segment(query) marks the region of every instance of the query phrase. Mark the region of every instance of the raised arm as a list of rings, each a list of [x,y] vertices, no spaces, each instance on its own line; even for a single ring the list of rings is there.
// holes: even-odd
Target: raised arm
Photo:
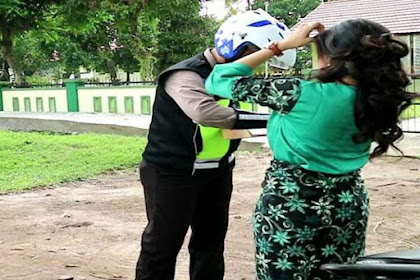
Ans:
[[[282,114],[286,114],[291,111],[294,106],[297,102],[300,96],[300,80],[293,78],[274,78],[270,79],[245,77],[238,80],[234,86],[232,92],[232,97],[234,100],[238,100],[250,103],[256,103],[262,106],[266,106]]]
[[[300,80],[293,78],[274,78],[264,79],[251,77],[254,68],[268,60],[274,56],[274,52],[269,49],[263,49],[244,57],[243,57],[232,63],[221,65],[217,65],[210,76],[206,81],[206,90],[210,93],[226,98],[253,103],[257,103],[263,106],[267,106],[280,113],[285,114],[289,112],[297,101],[300,95]],[[302,27],[283,40],[276,43],[275,44],[279,52],[305,45],[313,41],[309,36],[310,32],[315,29],[322,32],[323,26],[319,23],[312,23]]]
[[[206,89],[209,93],[237,101],[242,101],[250,103],[256,103],[263,106],[267,106],[274,110],[284,114],[289,112],[297,101],[300,95],[300,80],[293,78],[251,78],[252,70],[249,66],[239,63],[228,63],[230,64],[217,65],[206,82]]]
[[[289,49],[293,49],[310,44],[314,40],[309,36],[313,30],[318,30],[316,31],[321,32],[324,30],[324,26],[318,22],[312,22],[314,23],[303,24],[289,36],[282,40],[277,42],[272,42],[277,48],[279,52],[285,51]],[[272,50],[266,49],[262,49],[258,51],[246,56],[239,59],[236,62],[244,64],[254,69],[266,61],[272,58],[275,54]]]

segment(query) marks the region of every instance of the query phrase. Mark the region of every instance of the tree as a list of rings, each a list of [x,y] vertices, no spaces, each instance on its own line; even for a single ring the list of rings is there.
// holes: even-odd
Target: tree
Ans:
[[[214,19],[199,16],[201,0],[179,0],[167,1],[151,0],[146,2],[128,1],[123,5],[117,1],[117,5],[114,0],[103,0],[101,8],[114,11],[113,27],[116,31],[115,41],[121,48],[116,52],[114,57],[117,64],[127,72],[131,72],[140,64],[139,70],[142,78],[148,80],[154,79],[157,73],[170,65],[195,54],[211,44],[214,33],[218,25]]]
[[[157,30],[157,20],[153,17],[154,23],[144,20],[144,6],[148,1],[138,1],[92,0],[88,1],[80,0],[70,0],[59,3],[55,3],[49,6],[42,19],[37,21],[36,29],[24,31],[14,37],[14,56],[25,73],[31,74],[37,70],[45,70],[63,74],[67,77],[72,73],[78,74],[80,67],[110,73],[112,82],[117,80],[116,70],[118,66],[131,72],[139,71],[140,67],[136,57],[144,60],[150,56],[150,50],[149,45],[157,45],[157,39],[150,41],[150,37],[156,37],[156,32],[150,31],[153,27]]]
[[[206,47],[212,45],[212,39],[218,24],[213,18],[204,18],[199,15],[200,1],[195,0],[151,1],[131,0],[118,1],[114,0],[70,0],[66,1],[51,1],[49,5],[44,7],[44,11],[38,18],[34,26],[20,29],[13,37],[14,43],[13,57],[21,70],[13,72],[18,73],[24,72],[30,75],[35,72],[52,73],[59,79],[63,73],[66,78],[71,73],[77,74],[81,66],[88,70],[94,69],[100,72],[109,72],[112,81],[117,81],[117,68],[121,68],[128,73],[140,71],[142,79],[154,79],[155,75],[167,66],[201,51]],[[12,0],[20,2],[23,0]]]
[[[134,56],[129,48],[125,48],[123,47],[115,53],[114,57],[114,61],[116,61],[119,68],[126,72],[126,80],[130,82],[130,74],[135,72],[139,72],[140,67],[140,63]]]
[[[319,5],[323,1],[319,0],[264,0],[255,0],[252,6],[253,9],[261,8],[264,9],[264,2],[269,2],[268,12],[275,17],[280,20],[284,22],[287,26],[292,27],[299,22],[299,20],[305,17]]]
[[[94,69],[104,72],[109,72],[113,81],[117,80],[116,73],[116,64],[113,60],[115,52],[118,48],[114,48],[114,42],[118,36],[114,33],[116,29],[112,28],[115,15],[111,11],[99,8],[99,2],[93,1],[72,0],[61,3],[52,5],[43,20],[38,23],[37,30],[30,30],[25,32],[16,38],[16,55],[26,73],[32,73],[37,70],[45,70],[54,72],[59,80],[62,74],[67,78],[71,73],[78,74],[80,67],[88,69]]]
[[[159,20],[159,28],[158,49],[156,60],[155,73],[158,73],[169,66],[180,61],[196,54],[213,45],[213,41],[214,35],[217,30],[219,23],[214,19],[210,17],[204,17],[199,14],[200,8],[200,1],[192,0],[178,0],[176,1],[155,1],[155,3],[151,4],[150,8],[154,10]]]
[[[115,17],[115,12],[104,7],[103,1],[95,0],[88,1],[80,0],[70,0],[59,5],[55,6],[56,12],[54,16],[49,18],[45,23],[45,32],[50,34],[49,53],[57,50],[60,54],[60,62],[66,74],[73,73],[78,73],[80,68],[100,70],[102,72],[109,72],[113,81],[117,79],[115,62],[113,60],[114,52],[119,48],[114,48],[113,42],[118,38],[113,27]]]
[[[269,5],[268,12],[279,20],[283,22],[290,28],[297,24],[301,19],[305,17],[318,6],[321,2],[321,0],[270,0]],[[298,49],[298,54],[297,61],[294,67],[294,74],[300,75],[302,70],[306,69],[311,67],[311,52],[309,47],[303,47]],[[252,6],[253,9],[262,8],[264,9],[264,0],[255,0]]]
[[[0,81],[8,81],[10,80],[9,67],[1,52],[0,53]]]
[[[1,45],[4,57],[8,64],[12,68],[15,78],[15,84],[22,85],[26,83],[19,62],[15,59],[13,47],[13,41],[14,37],[30,29],[36,28],[39,22],[45,15],[46,10],[54,3],[62,2],[59,0],[2,0],[0,3],[0,25],[1,29],[0,32],[2,36]]]
[[[153,76],[153,66],[158,43],[158,27],[159,21],[157,17],[149,7],[153,1],[125,0],[126,1],[106,0],[100,0],[100,9],[109,11],[113,15],[113,19],[108,26],[109,30],[113,30],[114,34],[112,42],[118,48],[114,52],[115,64],[132,73],[135,67],[137,72],[139,69],[143,79],[151,79]]]

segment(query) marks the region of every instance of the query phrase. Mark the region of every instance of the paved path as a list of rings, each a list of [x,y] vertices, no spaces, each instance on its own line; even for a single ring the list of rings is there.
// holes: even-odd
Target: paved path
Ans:
[[[5,129],[31,131],[54,131],[66,133],[78,132],[115,133],[126,135],[138,135],[142,136],[146,135],[151,120],[151,116],[128,114],[105,114],[83,113],[34,113],[30,112],[24,113],[4,112],[0,112],[0,129]],[[420,156],[420,134],[410,133],[406,133],[405,138],[396,145],[403,151],[405,155],[416,156]],[[249,145],[254,148],[259,146],[268,147],[267,139],[263,136],[250,139],[244,139],[243,147]],[[420,119],[413,119],[403,122],[403,127],[414,130],[420,128]],[[390,154],[397,155],[396,152],[390,151]]]
[[[139,135],[143,136],[147,134],[147,131],[151,121],[151,116],[128,114],[105,114],[83,113],[43,113],[21,112],[17,113],[11,112],[0,112],[0,129],[5,129],[29,131],[52,131],[66,133],[78,132],[83,133],[87,132],[104,133],[114,133],[126,135]]]
[[[404,120],[402,123],[402,128],[406,131],[420,131],[420,118],[412,118],[414,119]]]

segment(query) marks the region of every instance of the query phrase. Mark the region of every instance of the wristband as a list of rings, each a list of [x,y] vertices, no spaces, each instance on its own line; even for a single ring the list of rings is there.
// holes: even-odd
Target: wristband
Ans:
[[[277,42],[270,42],[265,48],[273,52],[275,56],[282,56],[283,54],[282,50],[277,46]]]

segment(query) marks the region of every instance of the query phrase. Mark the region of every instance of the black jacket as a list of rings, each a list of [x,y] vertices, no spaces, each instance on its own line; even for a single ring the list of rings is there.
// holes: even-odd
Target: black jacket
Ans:
[[[202,53],[180,62],[163,71],[158,78],[155,100],[153,107],[152,120],[149,131],[148,138],[148,143],[143,154],[143,159],[149,163],[158,167],[188,172],[192,173],[196,156],[202,149],[202,143],[199,126],[191,120],[165,91],[165,83],[167,78],[172,72],[182,70],[188,70],[196,72],[204,81],[210,74],[213,69]],[[238,121],[237,128],[246,128],[249,125],[256,128],[265,127],[266,123],[259,118],[258,121],[247,121],[248,125],[245,125]],[[241,140],[232,140],[228,152],[222,160],[227,159],[239,146]]]

